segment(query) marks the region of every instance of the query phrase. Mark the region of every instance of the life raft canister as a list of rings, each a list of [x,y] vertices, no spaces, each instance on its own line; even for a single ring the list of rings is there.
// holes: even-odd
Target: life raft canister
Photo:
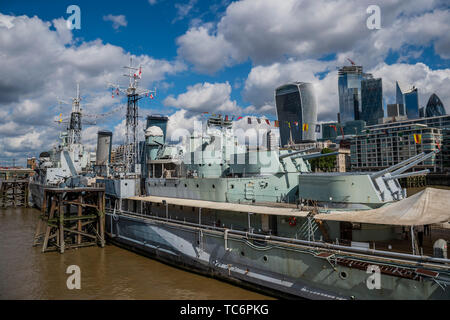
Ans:
[[[296,222],[296,217],[290,217],[288,220],[290,226],[295,226],[297,221]]]

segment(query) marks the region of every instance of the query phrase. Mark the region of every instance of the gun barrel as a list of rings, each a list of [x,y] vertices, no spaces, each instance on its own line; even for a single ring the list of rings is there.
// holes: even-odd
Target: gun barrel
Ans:
[[[410,163],[404,167],[401,168],[391,173],[393,174],[390,175],[394,176],[398,175],[402,173],[411,168],[419,163],[424,161],[436,154],[438,152],[433,151],[431,152],[426,154]]]
[[[393,175],[389,177],[384,178],[385,181],[389,180],[403,178],[413,176],[424,175],[429,173],[430,171],[429,169],[425,169],[425,170],[418,171],[416,172],[412,172],[395,175]]]
[[[285,158],[289,157],[302,153],[315,149],[314,146],[313,148],[309,148],[302,150],[289,153],[282,155],[279,156],[280,161],[281,160]]]
[[[323,153],[325,154],[319,153],[315,153],[303,155],[299,155],[293,158],[293,159],[302,158],[305,160],[318,158],[332,156],[337,155],[340,153],[338,152],[333,152],[329,153]]]
[[[423,151],[422,153],[402,161],[398,163],[380,171],[376,172],[371,175],[372,178],[375,179],[387,173],[397,169],[425,155],[425,154]]]

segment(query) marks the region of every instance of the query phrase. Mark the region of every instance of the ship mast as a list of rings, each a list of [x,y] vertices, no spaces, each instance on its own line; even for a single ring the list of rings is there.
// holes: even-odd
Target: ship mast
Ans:
[[[128,69],[128,74],[123,75],[129,78],[129,83],[128,88],[121,88],[119,85],[111,84],[109,86],[116,89],[116,95],[120,92],[124,93],[127,97],[126,126],[125,149],[125,156],[125,173],[136,173],[136,164],[139,163],[139,152],[138,129],[138,102],[144,95],[148,95],[151,93],[156,93],[155,89],[154,91],[139,88],[139,80],[141,79],[142,67],[133,67],[132,63],[132,59],[131,57],[129,66],[124,66],[125,69]]]
[[[80,103],[81,100],[79,87],[79,83],[77,83],[77,94],[75,98],[72,98],[72,110],[69,123],[67,128],[68,134],[68,145],[77,144],[81,144],[81,132],[82,128],[81,117],[82,119]]]
[[[66,130],[67,134],[67,140],[63,143],[69,147],[75,144],[81,144],[82,119],[82,109],[80,103],[81,100],[80,93],[79,83],[77,83],[77,90],[76,97],[72,98],[72,106],[71,113],[69,118],[62,119],[62,112],[60,115],[60,119],[55,122],[67,124]],[[69,105],[69,103],[65,101],[58,99],[58,104],[65,104]],[[93,124],[88,122],[87,122],[89,124]]]

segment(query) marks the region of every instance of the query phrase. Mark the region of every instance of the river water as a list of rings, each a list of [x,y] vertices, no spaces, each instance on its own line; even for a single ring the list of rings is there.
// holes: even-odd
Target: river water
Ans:
[[[14,208],[0,209],[0,299],[166,299],[270,299],[269,297],[217,280],[181,270],[109,244],[105,248],[93,247],[71,250],[67,250],[63,255],[55,252],[41,253],[41,247],[32,247],[34,234],[40,212],[35,209]],[[66,268],[71,265],[76,265],[80,267],[81,273],[81,289],[68,290],[66,283],[67,279]]]

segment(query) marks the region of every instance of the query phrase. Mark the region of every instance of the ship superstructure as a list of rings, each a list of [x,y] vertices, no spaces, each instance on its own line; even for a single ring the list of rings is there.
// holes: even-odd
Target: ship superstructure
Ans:
[[[231,121],[220,116],[209,117],[203,132],[193,134],[185,140],[184,146],[178,149],[165,143],[165,132],[157,126],[149,126],[146,131],[145,169],[143,175],[147,177],[145,181],[146,194],[153,196],[164,196],[202,200],[238,203],[257,203],[261,202],[286,203],[304,203],[314,201],[321,205],[327,205],[330,201],[335,206],[344,208],[365,209],[375,208],[390,202],[404,199],[406,196],[397,179],[406,175],[402,173],[418,163],[433,155],[433,153],[420,155],[405,161],[389,169],[376,173],[312,173],[309,159],[332,156],[337,152],[325,154],[310,153],[310,149],[298,151],[285,149],[245,146],[238,143],[238,139],[234,134]],[[407,176],[426,174],[425,171],[406,173]]]
[[[78,176],[89,171],[91,166],[90,152],[87,151],[81,141],[82,123],[82,116],[81,99],[79,85],[77,83],[77,92],[76,97],[72,98],[72,108],[70,116],[67,122],[66,130],[60,133],[60,143],[55,146],[50,150],[42,152],[39,157],[36,172],[30,184],[30,188],[32,200],[36,206],[40,207],[43,196],[43,187],[51,187],[64,186],[69,178]],[[61,117],[57,122],[64,123]]]

